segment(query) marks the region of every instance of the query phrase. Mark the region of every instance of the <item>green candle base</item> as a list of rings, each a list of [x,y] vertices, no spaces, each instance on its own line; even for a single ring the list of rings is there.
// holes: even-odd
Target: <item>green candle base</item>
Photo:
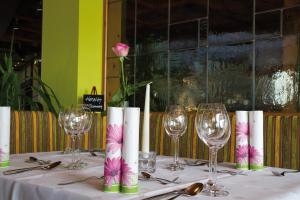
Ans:
[[[133,185],[129,187],[127,186],[122,185],[124,186],[121,186],[121,192],[127,194],[136,194],[138,191],[138,185]]]
[[[0,167],[2,168],[10,166],[9,165],[9,160],[5,161],[0,162]]]

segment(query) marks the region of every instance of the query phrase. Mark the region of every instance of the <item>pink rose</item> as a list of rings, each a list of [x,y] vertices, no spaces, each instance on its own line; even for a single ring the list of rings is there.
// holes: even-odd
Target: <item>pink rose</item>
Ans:
[[[121,43],[117,43],[114,47],[112,47],[113,52],[119,57],[126,57],[128,54],[129,50],[129,46],[125,44]]]

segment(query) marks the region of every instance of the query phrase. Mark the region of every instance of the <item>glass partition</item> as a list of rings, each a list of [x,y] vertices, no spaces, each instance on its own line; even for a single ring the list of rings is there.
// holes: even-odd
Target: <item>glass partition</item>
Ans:
[[[265,1],[245,0],[154,0],[125,0],[123,4],[122,40],[131,46],[130,64],[127,66],[131,76],[129,81],[134,82],[145,80],[152,80],[151,105],[151,111],[163,111],[166,105],[177,103],[182,104],[192,111],[197,104],[205,102],[221,102],[225,103],[230,112],[239,109],[251,110],[256,109],[263,109],[264,111],[295,112],[299,110],[299,44],[300,22],[300,1],[272,0]],[[132,105],[144,107],[144,92],[142,88],[132,99]]]

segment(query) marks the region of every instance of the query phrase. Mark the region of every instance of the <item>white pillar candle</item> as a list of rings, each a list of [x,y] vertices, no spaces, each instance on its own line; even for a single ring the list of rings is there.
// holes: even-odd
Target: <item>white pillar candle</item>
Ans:
[[[128,107],[124,109],[124,133],[123,137],[122,158],[122,168],[121,173],[122,171],[121,186],[121,192],[126,193],[138,193],[138,167],[139,145],[139,134],[140,112],[140,108]]]
[[[249,130],[248,115],[248,111],[236,111],[236,167],[239,169],[249,169],[249,153],[248,149],[249,141]]]
[[[263,111],[250,111],[249,114],[249,118],[250,136],[249,155],[249,159],[250,169],[254,169],[254,170],[263,168],[264,162],[264,158],[263,137],[263,119],[264,121],[263,115]]]
[[[122,148],[123,134],[124,125],[123,127],[123,107],[108,107],[107,120],[107,125],[106,148],[106,154],[104,168],[104,192],[120,192],[121,170],[121,158],[122,154],[121,152]]]
[[[9,166],[9,162],[10,144],[10,113],[11,115],[10,107],[0,107],[0,167],[5,167]]]
[[[149,137],[150,121],[150,82],[146,87],[145,99],[144,110],[143,127],[142,144],[142,152],[145,153],[149,153],[149,143],[150,135]]]

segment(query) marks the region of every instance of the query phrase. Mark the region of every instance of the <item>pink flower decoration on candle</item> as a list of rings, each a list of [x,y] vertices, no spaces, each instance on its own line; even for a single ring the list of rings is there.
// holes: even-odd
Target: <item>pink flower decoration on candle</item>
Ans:
[[[247,139],[249,134],[248,127],[248,123],[244,122],[239,122],[238,124],[237,122],[236,129],[236,133],[237,137],[244,138],[242,139]]]
[[[126,57],[128,54],[129,50],[129,46],[125,44],[121,43],[117,43],[114,47],[112,47],[113,52],[119,57]]]
[[[249,160],[251,164],[260,164],[261,160],[261,156],[259,151],[254,147],[250,145],[249,146]]]
[[[236,150],[236,154],[237,162],[241,164],[244,163],[248,163],[248,156],[249,152],[248,145],[238,145],[238,146]]]
[[[104,174],[105,184],[106,184],[110,187],[111,187],[113,183],[118,184],[120,183],[121,167],[121,159],[120,157],[118,158],[112,158],[114,159],[107,158],[105,162]]]
[[[123,125],[118,125],[120,126],[113,124],[115,125],[109,125],[107,128],[107,143],[108,147],[107,152],[112,151],[112,153],[114,153],[122,148],[123,138]]]
[[[122,184],[127,186],[130,187],[131,185],[131,176],[135,175],[134,174],[131,170],[131,169],[125,161],[126,160],[122,159],[121,162],[122,179]]]

